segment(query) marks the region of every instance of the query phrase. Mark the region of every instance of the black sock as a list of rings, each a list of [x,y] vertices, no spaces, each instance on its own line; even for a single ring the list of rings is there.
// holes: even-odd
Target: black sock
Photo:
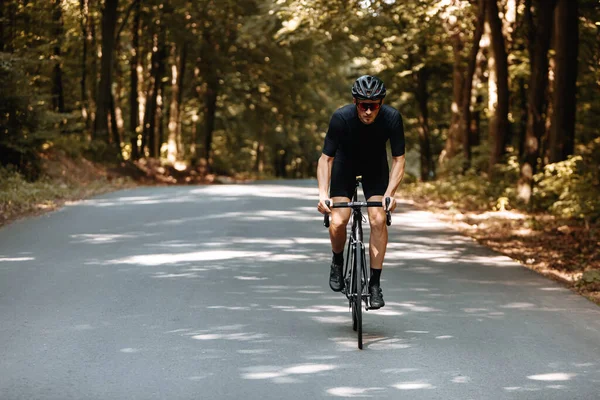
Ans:
[[[371,268],[370,271],[371,271],[371,275],[370,279],[369,284],[370,287],[374,285],[380,285],[380,278],[382,270],[380,269],[375,269]]]
[[[339,254],[332,251],[334,260],[334,263],[337,265],[342,265],[343,263],[343,251],[339,253]]]

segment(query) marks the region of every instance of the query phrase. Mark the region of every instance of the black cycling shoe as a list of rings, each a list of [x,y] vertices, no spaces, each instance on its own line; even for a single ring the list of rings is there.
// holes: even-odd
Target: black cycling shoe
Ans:
[[[343,265],[336,265],[332,259],[329,283],[330,287],[333,291],[338,292],[342,291],[344,288],[343,269]]]
[[[373,309],[378,309],[384,306],[385,304],[382,294],[382,290],[380,286],[381,285],[371,285],[373,286],[369,286],[369,292],[371,297],[370,302],[370,308]]]

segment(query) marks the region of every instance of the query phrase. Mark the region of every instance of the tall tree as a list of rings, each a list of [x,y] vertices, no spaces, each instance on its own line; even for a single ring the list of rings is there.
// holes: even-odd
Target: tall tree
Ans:
[[[5,13],[5,0],[0,0],[0,52],[4,52],[5,46],[5,26],[6,22]]]
[[[470,166],[471,160],[473,141],[471,131],[471,103],[473,83],[475,73],[477,65],[477,58],[480,46],[480,42],[484,32],[485,14],[485,0],[478,0],[478,5],[476,25],[473,41],[469,57],[462,97],[460,129],[462,133],[463,152],[465,160],[465,169]]]
[[[169,132],[167,148],[167,158],[169,162],[173,163],[177,160],[182,149],[178,145],[180,142],[179,138],[181,134],[181,120],[180,111],[182,99],[185,68],[187,57],[187,43],[184,42],[179,50],[176,45],[172,46],[172,59],[175,61],[171,67],[171,98],[168,129]]]
[[[450,124],[445,145],[444,157],[439,160],[443,163],[445,159],[452,159],[459,151],[462,136],[460,123],[462,118],[461,113],[462,110],[465,81],[464,58],[463,54],[464,46],[464,33],[457,15],[450,14],[447,23],[454,56],[452,78],[453,86],[453,93],[452,98]],[[459,2],[453,0],[452,4]]]
[[[166,51],[166,33],[161,21],[158,27],[158,31],[153,38],[153,49],[151,59],[151,79],[146,102],[143,126],[144,135],[143,146],[147,145],[151,157],[158,157],[160,148],[160,136],[159,132],[160,128],[157,124],[157,111],[159,110],[158,97],[161,90],[162,80],[165,74],[166,66],[165,67]]]
[[[82,40],[81,60],[80,93],[80,101],[82,116],[86,124],[86,127],[89,128],[89,123],[90,119],[89,114],[89,96],[87,87],[88,63],[88,45],[91,39],[91,31],[89,27],[90,21],[90,0],[80,0],[80,25]]]
[[[115,35],[117,16],[118,0],[106,0],[102,14],[102,52],[100,81],[97,94],[97,99],[96,104],[97,108],[95,124],[95,137],[108,143],[110,142],[109,129],[109,117],[111,113],[112,100],[112,81],[114,61]]]
[[[578,0],[558,0],[555,21],[555,37],[556,57],[553,117],[550,132],[550,162],[556,162],[564,160],[574,152],[576,109],[576,86],[578,71],[579,34]]]
[[[435,175],[435,166],[431,152],[431,145],[429,121],[429,110],[428,103],[429,99],[428,82],[430,74],[429,68],[424,64],[412,75],[415,82],[415,94],[420,112],[419,115],[419,125],[418,129],[420,153],[420,170],[421,180],[425,182],[431,180]],[[423,56],[427,53],[426,45],[419,45],[420,49],[419,53]]]
[[[533,177],[537,169],[538,158],[540,154],[540,143],[545,131],[545,119],[548,77],[548,54],[552,29],[555,0],[534,0],[536,11],[536,21],[532,47],[530,45],[531,72],[529,84],[526,130],[524,148],[524,158],[520,166],[519,197],[527,203],[529,203],[532,191]]]
[[[62,69],[62,63],[61,48],[63,40],[63,29],[62,0],[53,0],[53,7],[54,41],[53,55],[54,65],[53,70],[52,101],[54,110],[61,113],[65,113],[64,91],[62,78],[63,74]]]
[[[491,150],[489,172],[491,173],[494,167],[500,160],[504,152],[505,140],[506,132],[509,127],[508,123],[509,101],[508,74],[508,63],[502,27],[502,21],[500,18],[497,0],[487,0],[486,10],[487,20],[489,24],[491,33],[491,39],[495,68],[497,87],[497,103],[494,114],[490,123],[490,144]]]
[[[130,71],[129,112],[129,133],[131,148],[131,158],[135,160],[140,157],[140,150],[138,145],[139,125],[140,120],[139,115],[138,82],[138,75],[139,59],[140,45],[139,40],[140,36],[141,16],[141,0],[134,0],[134,13],[132,25],[132,34],[131,55],[129,63]]]

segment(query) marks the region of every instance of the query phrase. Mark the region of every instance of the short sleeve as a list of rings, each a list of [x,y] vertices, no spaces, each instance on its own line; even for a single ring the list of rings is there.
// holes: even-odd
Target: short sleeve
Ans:
[[[339,144],[340,138],[344,129],[345,125],[344,120],[335,112],[330,121],[329,127],[326,135],[322,153],[330,157],[335,157]]]
[[[405,154],[405,138],[404,134],[403,121],[400,113],[398,112],[394,117],[393,122],[391,125],[390,140],[390,144],[393,157],[397,157],[401,156]]]

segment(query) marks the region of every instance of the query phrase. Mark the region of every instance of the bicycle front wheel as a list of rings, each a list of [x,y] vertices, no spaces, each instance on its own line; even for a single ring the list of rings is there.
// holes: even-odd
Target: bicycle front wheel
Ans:
[[[354,258],[353,281],[353,286],[352,290],[353,294],[353,309],[355,317],[355,323],[357,334],[358,348],[362,350],[363,348],[362,333],[362,277],[364,254],[364,247],[361,242],[356,247],[356,253]]]

